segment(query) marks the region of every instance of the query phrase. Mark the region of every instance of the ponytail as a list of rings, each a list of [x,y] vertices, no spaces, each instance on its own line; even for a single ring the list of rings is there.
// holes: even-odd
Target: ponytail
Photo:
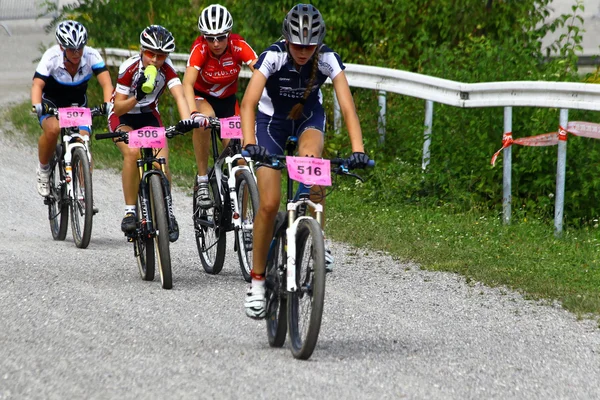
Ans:
[[[317,72],[318,68],[318,62],[319,52],[317,48],[312,58],[312,66],[311,75],[307,87],[304,92],[303,97],[296,105],[294,105],[292,109],[289,113],[287,119],[297,120],[302,115],[305,103],[311,92],[316,79]]]

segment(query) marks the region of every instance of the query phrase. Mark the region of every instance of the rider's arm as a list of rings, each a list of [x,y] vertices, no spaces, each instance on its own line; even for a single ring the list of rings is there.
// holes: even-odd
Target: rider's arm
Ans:
[[[110,75],[108,71],[103,71],[97,75],[98,81],[102,89],[104,102],[110,102],[114,88],[111,79]]]
[[[191,111],[197,111],[197,108],[195,100],[194,85],[197,79],[199,72],[196,68],[192,66],[188,66],[184,74],[183,81],[183,89],[185,97],[188,107]],[[186,118],[190,115],[188,114]]]
[[[31,103],[34,104],[40,104],[42,101],[42,95],[43,89],[45,86],[45,81],[39,78],[34,78],[33,81],[31,91]]]
[[[125,114],[132,110],[136,106],[138,102],[134,96],[130,97],[127,95],[117,92],[115,92],[114,105],[113,112],[116,116],[120,116]]]
[[[346,124],[353,152],[364,152],[364,146],[362,137],[362,133],[359,120],[356,111],[355,106],[348,82],[343,71],[336,75],[332,82],[335,90],[342,114]]]
[[[170,91],[174,98],[176,102],[179,113],[182,120],[190,118],[190,110],[187,102],[184,93],[183,85],[178,84],[171,87]]]
[[[255,132],[256,109],[267,80],[264,74],[258,70],[255,70],[246,89],[242,102],[240,110],[244,145],[251,144],[256,144]]]

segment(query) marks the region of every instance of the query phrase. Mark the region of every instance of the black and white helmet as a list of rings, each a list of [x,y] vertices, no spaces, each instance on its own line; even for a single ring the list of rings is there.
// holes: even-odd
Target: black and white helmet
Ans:
[[[287,42],[300,45],[322,45],[325,35],[325,24],[321,14],[313,5],[307,4],[298,4],[291,9],[286,16],[283,22],[282,33]]]
[[[203,9],[198,20],[198,28],[203,35],[218,35],[230,32],[232,30],[233,20],[231,15],[226,8],[218,4],[213,4]]]
[[[88,38],[87,32],[84,26],[79,22],[71,20],[67,20],[59,23],[56,29],[55,34],[57,42],[65,49],[79,49],[86,45]]]
[[[165,28],[159,25],[150,25],[143,30],[140,35],[140,44],[143,48],[165,53],[172,53],[175,49],[175,43],[173,35]]]

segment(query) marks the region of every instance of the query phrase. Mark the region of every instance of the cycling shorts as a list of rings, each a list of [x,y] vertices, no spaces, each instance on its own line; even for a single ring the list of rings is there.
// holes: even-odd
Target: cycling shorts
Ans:
[[[109,116],[108,121],[109,130],[113,133],[123,126],[129,126],[134,130],[149,126],[154,127],[163,127],[159,112],[153,111],[152,112],[144,113],[126,114],[119,116],[113,113]]]
[[[235,115],[239,115],[239,107],[237,99],[235,94],[224,98],[219,98],[197,91],[195,88],[194,91],[196,100],[204,100],[208,102],[212,107],[214,111],[216,117],[221,118],[225,118],[230,117]]]
[[[266,148],[270,154],[283,155],[286,141],[289,136],[297,136],[299,139],[303,132],[309,129],[314,129],[320,131],[324,135],[326,118],[324,113],[324,109],[319,105],[308,112],[305,110],[303,116],[296,120],[287,119],[287,116],[279,117],[273,116],[269,116],[259,111],[256,118],[256,136],[257,144]]]

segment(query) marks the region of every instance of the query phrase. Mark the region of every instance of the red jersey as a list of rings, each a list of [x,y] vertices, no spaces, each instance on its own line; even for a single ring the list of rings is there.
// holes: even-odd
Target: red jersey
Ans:
[[[195,68],[199,71],[198,77],[194,85],[194,89],[200,92],[205,93],[217,98],[224,98],[233,95],[237,92],[238,82],[238,78],[242,63],[249,64],[258,57],[254,51],[241,36],[234,34],[230,34],[228,38],[228,43],[225,52],[219,57],[214,56],[209,49],[206,39],[202,36],[197,37],[191,49],[190,55],[188,59],[187,66],[191,66]]]

